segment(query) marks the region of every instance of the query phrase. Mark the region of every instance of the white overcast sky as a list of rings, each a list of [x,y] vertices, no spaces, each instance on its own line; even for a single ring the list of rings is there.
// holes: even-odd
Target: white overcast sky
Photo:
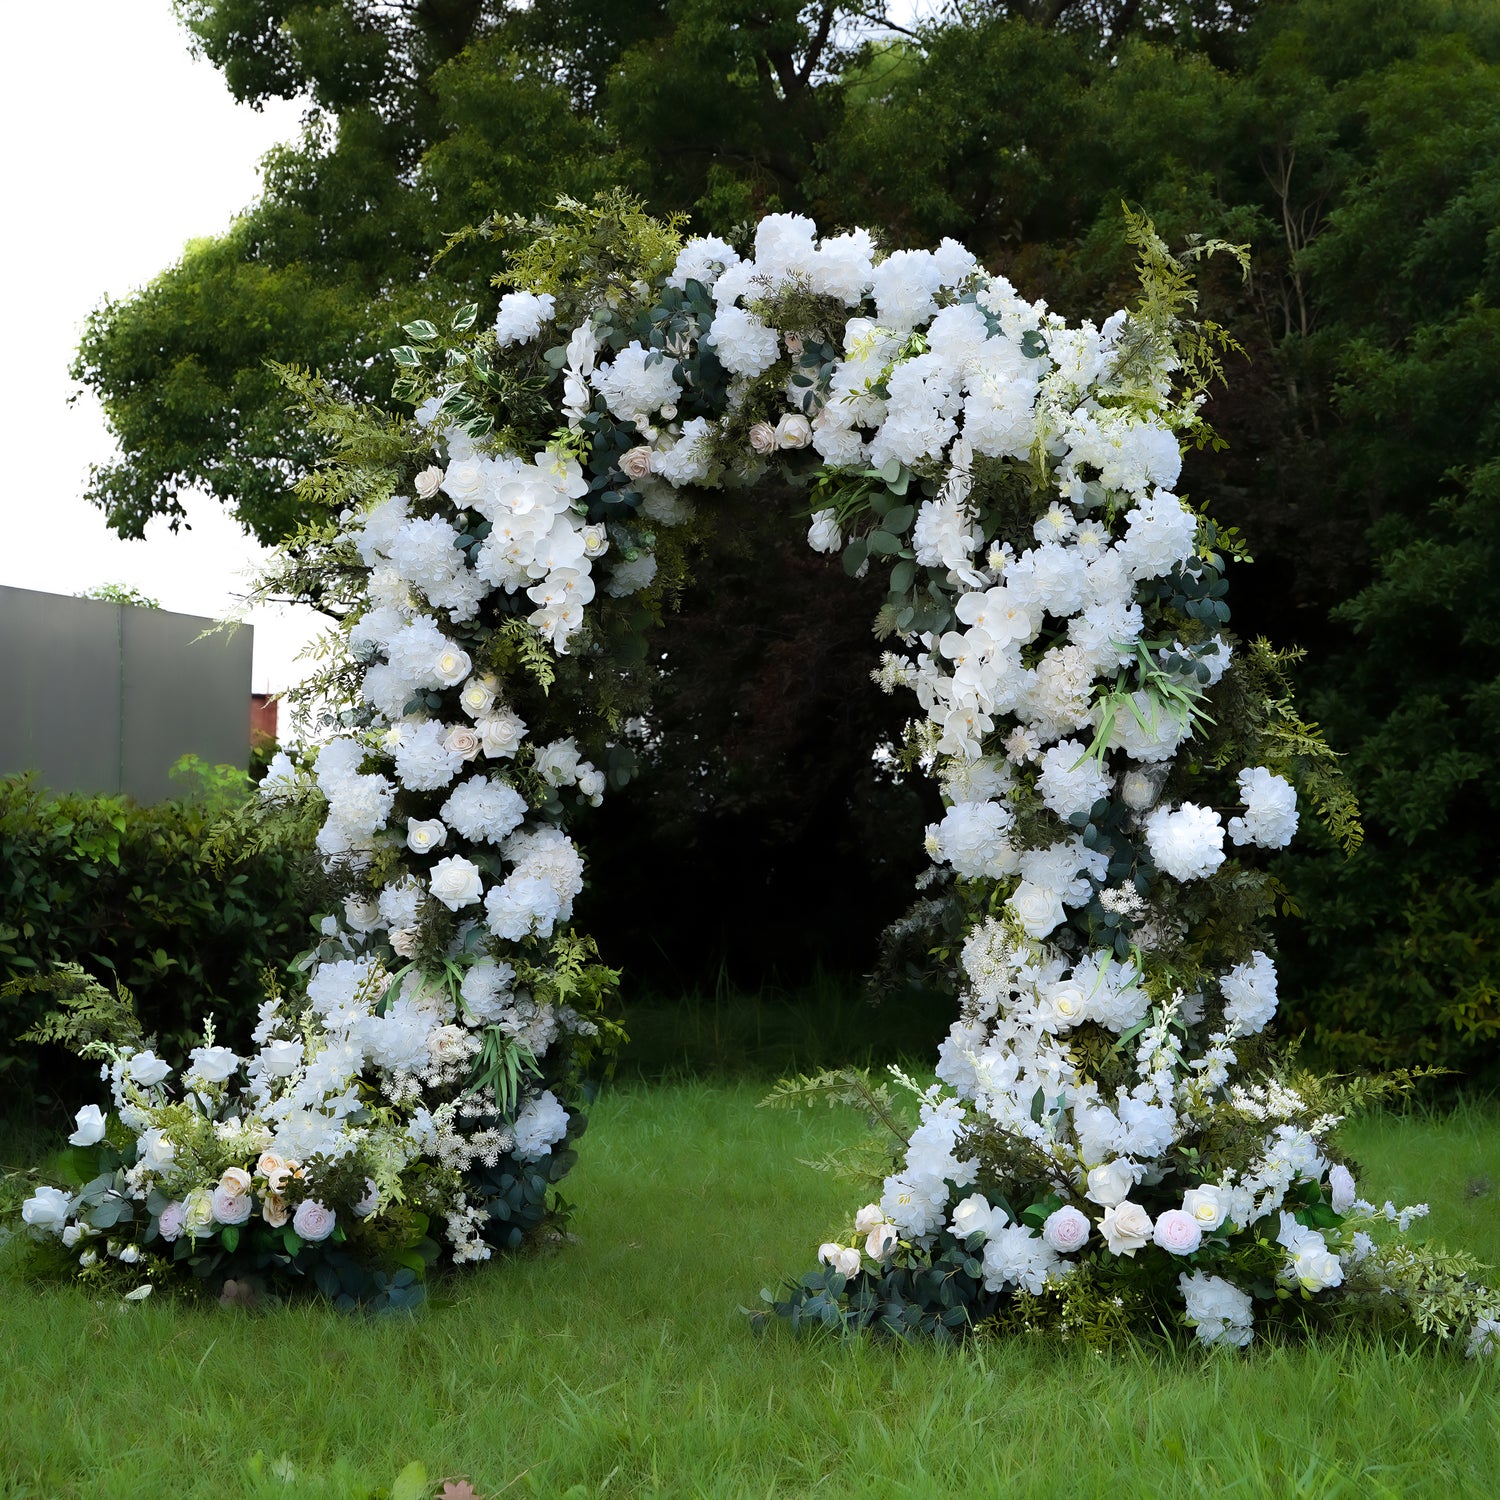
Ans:
[[[222,232],[258,191],[258,161],[269,147],[298,133],[300,106],[276,100],[261,113],[235,103],[212,65],[194,60],[168,0],[50,0],[46,5],[11,3],[0,12],[0,128],[8,144],[0,165],[0,193],[9,226],[0,243],[6,297],[4,362],[0,364],[0,440],[8,457],[0,505],[0,583],[68,595],[108,582],[128,585],[183,613],[217,616],[230,612],[260,551],[213,501],[189,501],[189,526],[174,535],[164,523],[152,523],[143,542],[120,541],[82,498],[90,465],[110,460],[115,448],[97,403],[75,389],[67,373],[83,322],[102,297],[124,297],[175,261],[188,240]],[[253,691],[279,691],[300,675],[293,658],[317,625],[312,611],[257,612]],[[935,8],[932,0],[900,0],[888,8],[893,20]]]

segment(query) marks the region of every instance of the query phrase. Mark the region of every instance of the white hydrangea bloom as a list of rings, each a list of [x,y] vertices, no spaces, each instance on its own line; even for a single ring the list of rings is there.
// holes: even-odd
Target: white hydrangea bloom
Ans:
[[[1183,881],[1206,878],[1217,870],[1225,858],[1223,847],[1224,830],[1217,812],[1193,803],[1184,803],[1174,808],[1165,806],[1154,809],[1146,820],[1147,843],[1153,860],[1161,870],[1175,879]]]
[[[1244,769],[1238,776],[1239,793],[1246,806],[1245,816],[1232,818],[1228,825],[1229,836],[1236,845],[1252,844],[1277,850],[1289,844],[1298,827],[1297,795],[1295,789],[1287,779],[1261,766]]]

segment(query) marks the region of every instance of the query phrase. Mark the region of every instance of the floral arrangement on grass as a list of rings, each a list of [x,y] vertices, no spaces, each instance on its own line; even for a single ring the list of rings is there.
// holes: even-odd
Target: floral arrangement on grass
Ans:
[[[1225,565],[1242,544],[1176,495],[1182,443],[1212,439],[1198,409],[1228,339],[1195,319],[1189,271],[1134,217],[1144,296],[1134,311],[1073,328],[958,246],[882,254],[866,231],[822,237],[805,217],[771,215],[746,243],[681,238],[618,195],[533,223],[495,221],[476,231],[512,245],[497,322],[413,323],[393,355],[414,421],[344,406],[308,374],[284,371],[333,453],[303,490],[326,514],[291,543],[266,592],[315,593],[344,616],[312,693],[344,705],[310,772],[279,761],[264,784],[265,812],[319,819],[318,847],[339,902],[308,962],[304,995],[268,998],[245,1056],[205,1041],[172,1092],[166,1065],[120,1030],[87,1041],[106,1055],[112,1114],[82,1112],[75,1148],[101,1153],[83,1191],[42,1188],[24,1213],[93,1275],[151,1280],[180,1262],[207,1278],[305,1275],[339,1296],[402,1295],[431,1260],[477,1261],[538,1225],[579,1126],[578,1067],[616,1040],[605,1007],[614,976],[568,923],[584,872],[567,823],[628,778],[652,679],[647,634],[681,589],[716,487],[755,484],[799,493],[811,547],[888,576],[879,681],[916,695],[904,763],[937,776],[947,808],[928,836],[963,1007],[884,1193],[775,1310],[800,1321],[940,1332],[1006,1322],[1104,1338],[1116,1329],[1192,1328],[1203,1342],[1246,1343],[1257,1324],[1328,1307],[1402,1316],[1490,1348],[1497,1305],[1462,1258],[1375,1244],[1366,1227],[1389,1213],[1362,1203],[1329,1138],[1352,1092],[1279,1076],[1265,1040],[1277,993],[1265,924],[1282,894],[1252,852],[1283,847],[1298,827],[1300,784],[1337,838],[1358,841],[1358,817],[1321,739],[1292,709],[1283,655],[1229,633]],[[787,1099],[861,1090],[844,1075],[788,1087]]]

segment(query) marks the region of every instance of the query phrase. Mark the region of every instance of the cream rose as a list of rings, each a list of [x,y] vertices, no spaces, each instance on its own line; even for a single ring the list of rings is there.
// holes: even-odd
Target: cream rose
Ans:
[[[232,1167],[225,1170],[221,1177],[219,1185],[225,1192],[236,1195],[243,1195],[251,1192],[253,1181],[251,1174],[240,1167]]]
[[[592,523],[582,528],[580,534],[584,545],[586,558],[594,559],[602,557],[609,550],[609,541],[606,527],[601,523]]]
[[[810,445],[812,437],[812,428],[808,418],[800,414],[787,414],[781,418],[774,432],[778,448],[789,450],[802,450]]]
[[[1115,1254],[1132,1257],[1151,1240],[1154,1225],[1145,1209],[1127,1199],[1106,1210],[1100,1227],[1110,1251]]]
[[[755,454],[764,456],[774,451],[777,445],[776,428],[767,421],[759,421],[752,425],[748,435],[749,446]]]
[[[415,476],[414,484],[417,495],[423,499],[430,499],[437,494],[443,482],[444,476],[443,471],[435,466],[430,466]]]
[[[654,452],[649,446],[642,444],[631,448],[620,458],[619,465],[621,472],[634,481],[645,479],[653,472],[654,462]]]
[[[262,1204],[262,1217],[268,1225],[274,1228],[283,1227],[289,1220],[289,1208],[286,1198],[274,1193],[268,1193]]]
[[[480,751],[481,745],[480,737],[473,728],[467,725],[455,725],[448,730],[443,742],[444,748],[451,752],[461,755],[466,762],[474,760]]]
[[[482,900],[483,886],[481,873],[476,865],[461,856],[454,855],[439,861],[432,868],[429,881],[429,889],[431,896],[453,911]]]
[[[461,707],[473,718],[478,719],[488,714],[494,703],[494,694],[482,680],[471,679],[464,687],[460,696]]]

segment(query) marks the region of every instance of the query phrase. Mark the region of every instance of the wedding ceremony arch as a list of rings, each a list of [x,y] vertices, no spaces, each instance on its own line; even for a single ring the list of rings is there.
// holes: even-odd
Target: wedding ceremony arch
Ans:
[[[1070,324],[946,239],[934,250],[886,250],[865,230],[823,236],[807,218],[776,213],[739,239],[682,238],[619,196],[485,229],[508,246],[497,319],[410,323],[393,354],[405,416],[344,405],[309,372],[283,372],[331,457],[302,487],[321,515],[289,543],[266,589],[318,596],[341,621],[308,691],[334,715],[309,767],[280,756],[262,785],[258,817],[315,821],[329,914],[301,976],[273,986],[244,1047],[206,1037],[179,1072],[128,1032],[92,1039],[110,1102],[81,1109],[71,1145],[93,1163],[83,1189],[40,1188],[23,1216],[89,1276],[133,1294],[178,1274],[310,1285],[347,1304],[415,1302],[428,1266],[481,1262],[538,1232],[584,1125],[584,1076],[619,1040],[609,1003],[618,977],[571,921],[586,869],[569,821],[627,782],[650,721],[651,629],[686,583],[718,489],[756,486],[792,504],[812,548],[886,580],[876,679],[913,705],[898,763],[941,791],[923,887],[962,918],[951,958],[958,1010],[930,1083],[905,1078],[920,1123],[896,1133],[881,1189],[770,1307],[789,1320],[947,1336],[984,1326],[1050,1330],[1100,1343],[1125,1330],[1243,1346],[1266,1326],[1356,1317],[1493,1349],[1500,1310],[1466,1258],[1372,1230],[1425,1211],[1366,1199],[1333,1139],[1339,1120],[1380,1086],[1291,1071],[1268,1042],[1278,994],[1270,921],[1286,896],[1258,856],[1287,846],[1309,811],[1346,847],[1361,835],[1332,753],[1292,704],[1287,652],[1233,635],[1225,574],[1244,543],[1177,492],[1184,445],[1211,439],[1200,409],[1230,339],[1197,317],[1190,273],[1142,218],[1126,215],[1142,293],[1102,324]],[[860,1089],[841,1076],[786,1085],[788,1099]]]

